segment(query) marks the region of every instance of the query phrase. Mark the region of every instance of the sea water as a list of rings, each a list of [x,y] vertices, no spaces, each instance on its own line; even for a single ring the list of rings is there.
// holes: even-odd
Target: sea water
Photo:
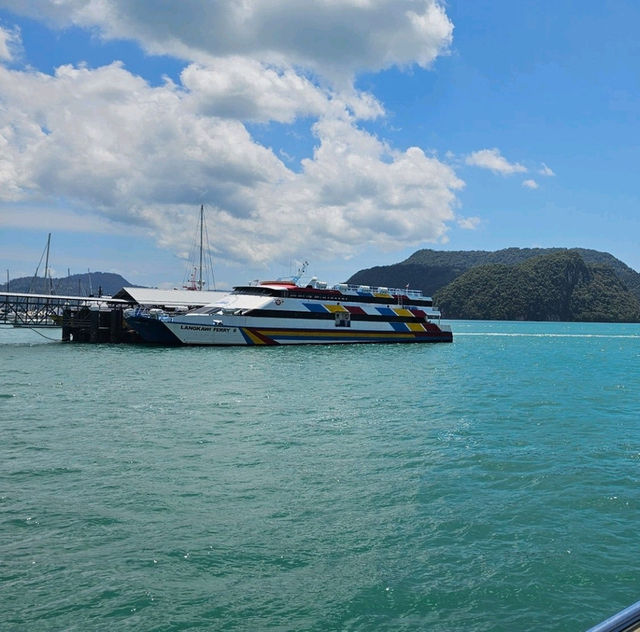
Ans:
[[[453,322],[454,344],[213,348],[169,348],[121,345],[67,344],[48,340],[56,331],[0,330],[0,630],[277,630],[582,631],[640,598],[640,325],[482,322]]]

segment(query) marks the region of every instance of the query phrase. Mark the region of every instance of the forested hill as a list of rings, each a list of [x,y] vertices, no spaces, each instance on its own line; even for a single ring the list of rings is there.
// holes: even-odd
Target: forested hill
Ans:
[[[45,294],[52,293],[57,295],[76,296],[97,296],[100,292],[104,295],[113,295],[123,287],[133,285],[118,273],[92,272],[91,273],[77,274],[60,278],[46,279],[42,277],[23,277],[10,280],[8,289],[6,283],[0,285],[0,290],[12,292],[25,293]]]
[[[553,254],[567,252],[566,248],[533,248],[527,249],[509,248],[496,251],[438,251],[427,249],[419,250],[403,262],[387,266],[379,266],[359,271],[348,280],[349,283],[391,287],[405,287],[408,283],[411,288],[420,289],[427,295],[432,295],[461,275],[476,266],[489,264],[516,265],[536,257]],[[640,300],[640,275],[621,261],[608,253],[588,249],[576,248],[569,251],[578,254],[586,264],[602,265],[610,267],[614,272],[616,277]]]
[[[536,257],[514,265],[492,263],[474,267],[437,292],[433,299],[447,318],[499,320],[543,320],[566,321],[640,322],[640,301],[623,283],[612,266],[599,263],[589,264],[577,250],[556,252]]]

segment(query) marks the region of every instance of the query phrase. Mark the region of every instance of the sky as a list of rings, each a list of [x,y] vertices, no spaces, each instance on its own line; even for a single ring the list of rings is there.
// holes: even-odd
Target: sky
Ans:
[[[134,284],[177,288],[188,276],[200,209],[203,204],[217,288],[291,274],[306,260],[309,273],[329,282],[343,281],[360,269],[402,261],[417,250],[495,250],[508,247],[585,247],[609,252],[639,271],[640,193],[640,3],[635,0],[335,0],[0,0],[0,272],[3,279],[34,275],[51,232],[50,265],[53,277],[89,271],[117,272]]]

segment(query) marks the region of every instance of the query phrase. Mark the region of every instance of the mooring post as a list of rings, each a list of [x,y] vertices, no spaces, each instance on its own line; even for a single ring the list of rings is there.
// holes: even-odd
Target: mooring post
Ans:
[[[89,314],[89,342],[94,343],[99,342],[99,321],[100,313],[99,309],[90,309]]]
[[[118,343],[120,342],[122,327],[122,312],[121,308],[112,308],[110,312],[110,343]]]
[[[71,311],[68,307],[64,308],[62,316],[62,332],[61,337],[62,341],[69,342],[71,339],[71,329],[70,325],[71,321]]]

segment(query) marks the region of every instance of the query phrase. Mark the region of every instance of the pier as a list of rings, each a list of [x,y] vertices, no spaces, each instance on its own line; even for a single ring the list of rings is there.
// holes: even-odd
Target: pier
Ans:
[[[133,305],[133,301],[108,297],[62,296],[43,294],[0,292],[0,324],[21,328],[62,328],[61,340],[65,341],[98,343],[103,342],[137,342],[137,336],[126,325],[123,319],[123,310]]]
[[[115,296],[62,296],[50,294],[41,294],[0,292],[0,325],[6,325],[18,328],[61,328],[61,341],[68,342],[108,343],[138,343],[143,342],[138,334],[128,327],[123,317],[124,310],[130,307],[160,308],[171,312],[177,309],[184,311],[202,306],[215,300],[226,293],[221,291],[162,290],[153,288],[126,287],[121,289]]]

